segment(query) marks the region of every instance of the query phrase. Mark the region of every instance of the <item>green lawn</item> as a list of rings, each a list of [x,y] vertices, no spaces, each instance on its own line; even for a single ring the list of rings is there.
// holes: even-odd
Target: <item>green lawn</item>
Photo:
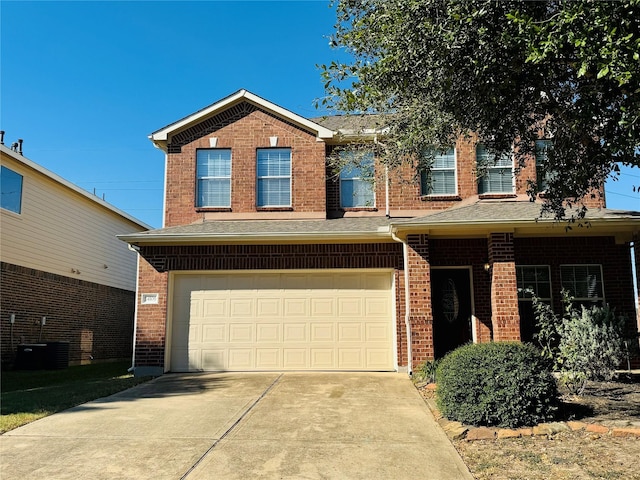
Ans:
[[[63,370],[15,371],[3,371],[0,381],[0,434],[43,417],[89,401],[116,393],[148,380],[151,377],[135,377],[127,372],[130,362],[115,362],[71,367]]]

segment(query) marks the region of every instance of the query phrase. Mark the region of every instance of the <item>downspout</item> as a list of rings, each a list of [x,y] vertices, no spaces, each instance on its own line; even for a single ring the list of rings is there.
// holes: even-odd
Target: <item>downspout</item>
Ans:
[[[412,376],[412,335],[410,319],[410,297],[409,274],[408,249],[408,245],[406,241],[401,239],[391,230],[391,238],[395,241],[403,244],[403,257],[404,275],[405,279],[404,283],[405,291],[405,325],[407,337],[407,341],[408,371],[409,376]]]
[[[137,327],[138,306],[139,292],[139,265],[140,255],[138,249],[130,244],[128,244],[129,250],[136,252],[136,280],[135,293],[134,314],[133,337],[131,367],[126,370],[130,373],[133,372],[135,376],[135,353],[136,349]]]
[[[389,193],[390,189],[389,180],[389,169],[388,165],[385,165],[385,214],[386,218],[390,218],[390,212]],[[374,145],[382,145],[384,148],[384,144],[378,141],[377,133],[374,137]]]

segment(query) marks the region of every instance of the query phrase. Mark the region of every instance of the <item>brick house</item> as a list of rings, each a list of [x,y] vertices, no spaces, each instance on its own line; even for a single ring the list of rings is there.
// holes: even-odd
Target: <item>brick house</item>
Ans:
[[[179,371],[265,370],[352,370],[411,371],[414,366],[467,342],[532,339],[531,301],[522,290],[529,287],[560,310],[560,289],[569,289],[579,302],[608,302],[630,318],[629,332],[637,331],[631,254],[639,262],[638,250],[630,248],[640,233],[640,213],[605,209],[603,194],[587,199],[589,227],[566,230],[566,225],[539,217],[541,204],[530,202],[525,193],[527,179],[536,179],[535,159],[515,176],[512,159],[497,159],[481,179],[476,176],[476,162],[487,153],[477,140],[459,140],[450,151],[436,157],[431,176],[415,175],[408,166],[389,172],[375,158],[375,143],[385,135],[376,116],[306,119],[243,89],[150,135],[151,142],[167,154],[164,228],[120,237],[139,250],[139,282],[135,347],[135,371],[137,375]],[[339,170],[326,159],[346,142],[371,146],[355,159],[347,158]]]
[[[0,177],[0,330],[2,362],[8,364],[14,362],[20,344],[43,344],[47,342],[69,342],[69,359],[72,364],[88,363],[93,360],[131,359],[136,289],[137,255],[115,237],[119,234],[139,232],[149,226],[25,157],[20,150],[8,148],[0,143],[1,172]]]

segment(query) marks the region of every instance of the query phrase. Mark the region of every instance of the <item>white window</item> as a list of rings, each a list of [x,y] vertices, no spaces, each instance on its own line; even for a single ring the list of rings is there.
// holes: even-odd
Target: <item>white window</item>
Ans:
[[[340,203],[342,208],[360,208],[375,207],[374,184],[373,178],[374,172],[374,156],[373,152],[355,152],[345,151],[340,153],[343,165],[340,174]]]
[[[434,156],[430,171],[425,171],[421,172],[421,189],[422,195],[454,195],[457,193],[456,178],[456,159],[455,150],[451,148],[443,154],[439,154]]]
[[[550,271],[549,266],[543,265],[536,265],[532,266],[516,266],[516,270],[518,294],[519,301],[531,301],[532,294],[544,301],[550,303],[551,299],[551,288]]]
[[[478,143],[476,147],[476,158],[478,170],[481,174],[478,183],[478,194],[501,193],[514,193],[514,188],[513,159],[508,155],[504,155],[499,158],[489,153],[483,143]]]
[[[1,166],[0,171],[0,208],[19,214],[21,213],[21,202],[22,196],[23,176],[4,166]]]
[[[582,265],[561,265],[561,280],[562,288],[568,291],[577,303],[588,305],[589,304],[604,304],[604,294],[601,265],[597,264],[586,264]]]
[[[286,148],[257,149],[257,207],[291,207],[291,149]]]
[[[548,189],[549,181],[552,177],[552,172],[547,171],[548,155],[548,151],[552,148],[553,144],[551,140],[545,139],[535,141],[535,151],[536,171],[537,183],[539,191],[543,192]]]
[[[227,208],[231,206],[231,149],[199,149],[197,152],[197,180],[196,207],[218,207]]]

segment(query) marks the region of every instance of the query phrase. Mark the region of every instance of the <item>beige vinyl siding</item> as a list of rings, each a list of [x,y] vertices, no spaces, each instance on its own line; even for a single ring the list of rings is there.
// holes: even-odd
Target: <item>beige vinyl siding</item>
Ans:
[[[116,235],[142,231],[143,227],[39,172],[2,154],[2,164],[23,176],[22,209],[20,215],[1,209],[0,258],[5,262],[113,287],[134,291],[136,275],[136,254],[128,249],[127,244],[117,239]]]

